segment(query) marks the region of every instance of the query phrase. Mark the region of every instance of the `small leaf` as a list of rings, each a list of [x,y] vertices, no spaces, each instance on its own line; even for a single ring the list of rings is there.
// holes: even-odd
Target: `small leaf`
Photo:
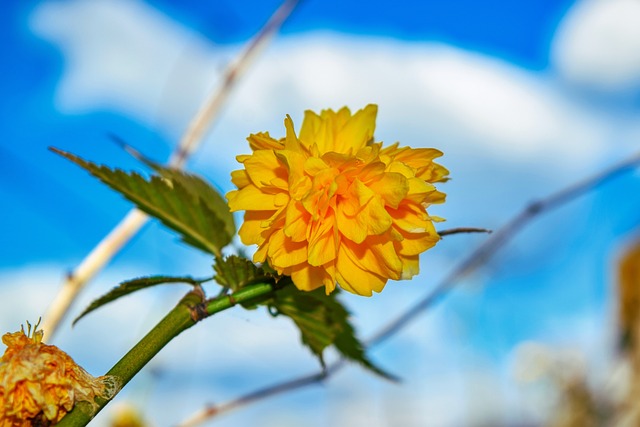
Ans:
[[[394,377],[373,364],[366,356],[363,345],[356,338],[354,329],[348,320],[349,313],[336,298],[337,291],[327,296],[323,288],[308,292],[303,292],[291,286],[278,291],[270,302],[270,308],[281,314],[291,318],[300,331],[302,343],[309,347],[313,354],[317,356],[324,368],[323,350],[332,344],[344,358],[360,363],[364,367],[388,379],[395,380]]]
[[[51,150],[74,162],[134,203],[143,211],[159,219],[163,224],[179,233],[184,242],[211,254],[220,255],[220,250],[229,243],[235,231],[229,232],[234,226],[229,224],[228,215],[231,215],[226,207],[226,213],[221,217],[218,202],[212,202],[209,198],[214,190],[209,186],[210,191],[204,190],[208,185],[197,177],[186,174],[180,179],[171,180],[153,176],[149,181],[135,172],[130,173],[86,161],[72,154],[51,147]],[[176,176],[181,173],[176,171]]]
[[[156,276],[148,276],[125,281],[121,283],[106,294],[93,301],[73,322],[74,325],[82,318],[89,313],[102,306],[117,299],[137,291],[143,289],[162,284],[175,283],[187,283],[195,286],[200,285],[202,281],[197,280],[190,277]]]
[[[223,258],[216,256],[216,261],[213,267],[216,274],[213,279],[221,285],[229,288],[234,292],[250,284],[267,280],[275,280],[276,276],[273,272],[267,271],[262,267],[258,267],[248,259],[234,255]]]

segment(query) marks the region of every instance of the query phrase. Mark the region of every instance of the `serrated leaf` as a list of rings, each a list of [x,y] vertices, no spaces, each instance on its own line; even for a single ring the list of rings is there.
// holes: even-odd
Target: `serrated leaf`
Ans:
[[[223,221],[225,230],[229,236],[234,236],[236,232],[234,218],[226,201],[220,193],[199,176],[182,171],[165,168],[155,169],[164,177],[172,181],[181,185],[195,197],[203,201],[209,210],[213,212]]]
[[[212,202],[207,199],[208,193],[202,190],[198,190],[194,184],[188,189],[183,182],[196,182],[196,179],[186,178],[179,180],[169,180],[153,175],[149,181],[135,172],[129,173],[119,169],[112,169],[106,166],[86,161],[79,157],[63,151],[51,148],[55,152],[72,161],[83,168],[131,201],[141,210],[159,219],[163,224],[179,233],[184,242],[204,251],[216,255],[220,255],[220,249],[230,243],[233,233],[226,231],[229,227],[228,222],[220,217],[217,207],[213,207]]]
[[[125,281],[121,283],[106,294],[93,301],[73,322],[73,325],[89,313],[104,305],[117,299],[130,294],[139,290],[144,289],[162,284],[177,283],[185,283],[198,286],[201,282],[190,277],[158,276],[148,276]]]
[[[355,331],[349,322],[345,322],[345,325],[334,341],[334,345],[341,355],[350,360],[358,362],[364,367],[385,378],[392,381],[398,381],[397,377],[383,370],[371,362],[367,357],[364,346],[357,338],[355,334]]]
[[[207,202],[207,207],[217,214],[225,223],[225,228],[229,235],[233,236],[236,232],[234,219],[223,196],[208,183],[203,179],[197,175],[179,170],[165,167],[147,157],[137,150],[115,135],[110,135],[122,148],[136,159],[143,163],[170,181],[179,183],[196,198],[200,198]]]
[[[249,260],[235,255],[232,255],[224,258],[216,257],[215,263],[213,267],[216,274],[213,279],[221,285],[229,288],[234,292],[250,284],[266,280],[274,280],[276,276],[270,271],[266,271],[263,267],[259,267]]]
[[[354,361],[377,374],[389,379],[396,380],[394,377],[373,364],[367,357],[363,346],[356,337],[354,329],[348,320],[349,314],[343,305],[336,299],[337,291],[327,296],[323,288],[308,292],[303,292],[291,286],[278,291],[269,304],[273,308],[279,313],[292,319],[300,331],[302,342],[317,356],[324,368],[323,351],[332,344],[344,358]]]

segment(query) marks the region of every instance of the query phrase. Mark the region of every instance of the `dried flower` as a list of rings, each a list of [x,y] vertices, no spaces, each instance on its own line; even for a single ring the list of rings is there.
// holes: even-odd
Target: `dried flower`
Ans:
[[[114,393],[114,384],[110,377],[94,378],[74,362],[72,358],[55,346],[42,343],[43,331],[37,329],[37,324],[31,334],[31,326],[27,321],[28,331],[25,335],[24,328],[18,332],[5,334],[2,338],[3,343],[8,347],[0,360],[0,427],[25,427],[39,425],[51,425],[56,423],[80,401],[86,401],[93,405],[96,397],[110,398]]]
[[[385,148],[373,139],[377,106],[369,105],[352,115],[346,106],[338,111],[324,110],[320,115],[307,110],[298,138],[289,115],[285,120],[286,137],[277,141],[266,133],[251,134],[248,139],[254,154],[238,156],[237,160],[244,165],[244,169],[232,172],[232,180],[238,189],[227,194],[231,211],[245,210],[244,222],[238,232],[244,244],[258,244],[254,262],[268,262],[278,273],[290,276],[299,289],[309,291],[324,285],[328,294],[339,284],[344,290],[369,297],[373,291],[380,292],[388,280],[409,279],[419,272],[418,255],[436,244],[439,238],[427,209],[430,204],[443,202],[446,196],[437,190],[432,183],[445,181],[448,170],[432,161],[443,153],[435,149],[400,147],[397,143]]]

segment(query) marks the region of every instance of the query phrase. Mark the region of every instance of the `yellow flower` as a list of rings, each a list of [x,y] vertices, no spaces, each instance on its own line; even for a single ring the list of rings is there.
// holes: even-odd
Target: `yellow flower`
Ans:
[[[349,292],[370,296],[373,291],[380,292],[388,280],[409,279],[419,272],[418,255],[435,245],[439,238],[427,209],[430,204],[443,202],[446,196],[437,190],[432,183],[446,181],[447,169],[433,162],[442,152],[435,149],[400,147],[397,143],[385,148],[373,139],[377,105],[370,105],[352,115],[346,106],[338,111],[325,110],[318,114],[306,110],[299,136],[295,133],[290,116],[285,119],[286,137],[277,141],[266,133],[251,134],[248,139],[253,153],[236,157],[245,169],[232,172],[232,180],[238,189],[227,194],[231,212],[245,210],[244,222],[238,232],[244,244],[258,246],[253,262],[268,262],[278,273],[290,276],[299,289],[309,291],[324,285],[328,294],[338,285]]]
[[[0,427],[24,427],[56,424],[78,401],[86,401],[93,405],[96,396],[110,398],[114,391],[114,385],[110,377],[94,378],[74,362],[72,358],[55,346],[42,344],[43,331],[38,331],[36,326],[31,335],[31,324],[26,335],[23,329],[14,333],[6,333],[2,338],[3,343],[8,347],[0,360]]]

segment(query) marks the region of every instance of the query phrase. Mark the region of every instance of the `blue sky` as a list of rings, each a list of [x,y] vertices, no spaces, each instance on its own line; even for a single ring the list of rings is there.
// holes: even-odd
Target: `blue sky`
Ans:
[[[237,167],[233,157],[248,150],[243,138],[254,131],[283,135],[282,119],[289,113],[299,128],[303,110],[379,104],[377,138],[387,142],[440,148],[453,179],[443,187],[449,201],[432,212],[447,219],[445,226],[498,227],[524,206],[637,151],[640,134],[640,7],[632,0],[442,2],[438,1],[366,2],[306,1],[299,6],[280,34],[241,81],[215,127],[189,165],[224,191],[231,189],[228,176]],[[10,24],[3,27],[3,68],[0,134],[0,195],[4,201],[0,277],[0,326],[7,331],[43,314],[61,279],[126,213],[130,205],[70,163],[46,150],[52,145],[93,160],[125,168],[142,169],[106,137],[113,132],[157,160],[165,160],[197,108],[216,84],[221,71],[277,6],[279,2],[202,2],[74,0],[11,3],[2,6]],[[523,342],[536,341],[582,353],[590,364],[606,361],[606,353],[593,351],[610,344],[614,309],[612,290],[616,257],[634,239],[640,219],[639,174],[624,176],[539,219],[499,253],[485,269],[465,280],[460,289],[373,354],[377,361],[407,380],[402,386],[388,384],[352,368],[320,387],[270,400],[219,420],[221,425],[251,425],[259,415],[266,425],[297,425],[313,414],[315,425],[458,425],[484,419],[501,424],[542,413],[515,384],[510,373]],[[288,325],[256,313],[231,312],[192,329],[163,352],[148,371],[130,385],[121,398],[144,408],[157,425],[178,422],[206,402],[224,401],[291,374],[312,372],[315,366]],[[169,289],[134,296],[94,314],[72,329],[66,324],[56,341],[94,374],[105,372],[176,300],[184,289]],[[181,245],[157,224],[149,224],[84,293],[74,312],[121,280],[140,275],[162,273],[209,275],[210,260]],[[452,236],[424,255],[421,276],[408,283],[390,283],[382,294],[367,299],[345,296],[363,336],[370,335],[392,315],[412,305],[484,236]],[[497,390],[478,407],[470,396],[485,389]],[[174,361],[189,356],[189,367]],[[186,397],[176,403],[176,388]],[[96,421],[106,423],[108,412]]]

